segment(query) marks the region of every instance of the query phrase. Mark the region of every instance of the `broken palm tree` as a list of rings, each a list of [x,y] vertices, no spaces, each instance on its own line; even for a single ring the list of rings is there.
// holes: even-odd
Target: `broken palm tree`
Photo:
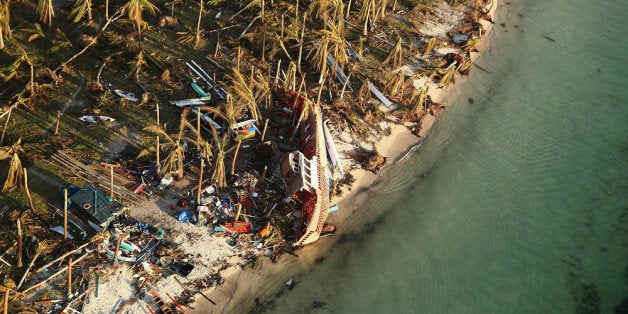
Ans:
[[[214,168],[214,171],[212,175],[212,180],[218,188],[223,189],[227,186],[226,177],[225,165],[224,160],[226,152],[225,151],[225,146],[227,145],[228,137],[227,139],[228,133],[223,134],[222,138],[219,138],[216,130],[212,125],[212,134],[217,151]]]
[[[183,140],[185,139],[184,134],[186,127],[190,125],[187,120],[187,116],[189,109],[185,108],[181,115],[179,125],[179,133],[172,135],[167,134],[164,130],[156,126],[149,126],[144,129],[155,134],[156,134],[166,141],[160,142],[160,149],[162,149],[166,152],[164,161],[161,167],[161,173],[164,174],[172,173],[174,176],[179,178],[183,176],[184,172],[183,166],[184,154]],[[145,156],[153,149],[152,145],[151,148],[143,150],[138,156],[138,158]]]
[[[7,146],[0,148],[0,161],[6,159],[10,157],[11,158],[8,172],[7,176],[1,192],[5,192],[14,187],[19,185],[20,187],[23,186],[23,175],[22,164],[20,159],[18,153],[23,151],[21,147],[21,137],[16,143],[10,146]]]
[[[403,91],[403,87],[405,80],[405,67],[401,67],[389,72],[386,76],[386,82],[385,89],[389,91],[389,94],[393,97],[399,93]]]
[[[456,62],[454,62],[445,69],[441,71],[442,76],[439,82],[439,85],[442,89],[442,87],[446,87],[454,81],[454,76],[456,72]]]
[[[403,53],[402,40],[403,39],[399,38],[395,46],[383,63],[386,64],[390,64],[393,68],[397,68],[401,66],[403,61]]]
[[[423,56],[427,56],[430,53],[434,46],[436,41],[436,39],[435,37],[431,37],[430,40],[429,38],[425,44],[423,52]]]

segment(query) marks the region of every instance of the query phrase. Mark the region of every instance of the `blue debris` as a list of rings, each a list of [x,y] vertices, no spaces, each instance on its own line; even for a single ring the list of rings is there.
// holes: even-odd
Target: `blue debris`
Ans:
[[[178,215],[178,219],[180,222],[189,223],[194,223],[196,222],[196,218],[193,214],[188,211],[180,211]]]

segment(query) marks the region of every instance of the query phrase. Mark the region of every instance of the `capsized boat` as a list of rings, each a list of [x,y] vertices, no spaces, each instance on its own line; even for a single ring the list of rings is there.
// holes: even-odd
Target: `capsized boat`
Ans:
[[[190,84],[194,90],[199,96],[204,97],[211,97],[202,87],[197,84],[197,83],[194,82]]]
[[[211,100],[211,99],[210,95],[206,97],[196,98],[180,100],[172,101],[170,101],[171,104],[182,108],[184,107],[193,106],[199,106],[204,105]]]
[[[106,116],[101,116],[103,115],[98,116],[94,115],[85,115],[87,116],[82,116],[78,119],[84,122],[92,123],[105,122],[112,122],[116,120],[116,119]]]
[[[129,100],[134,102],[138,102],[139,100],[134,93],[126,92],[119,89],[115,89],[114,92],[116,94],[121,97]]]

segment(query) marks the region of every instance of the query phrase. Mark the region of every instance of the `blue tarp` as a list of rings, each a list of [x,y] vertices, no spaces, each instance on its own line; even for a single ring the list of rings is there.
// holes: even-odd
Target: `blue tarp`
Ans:
[[[178,215],[178,219],[180,222],[191,223],[195,221],[194,216],[194,215],[187,211],[180,211]]]

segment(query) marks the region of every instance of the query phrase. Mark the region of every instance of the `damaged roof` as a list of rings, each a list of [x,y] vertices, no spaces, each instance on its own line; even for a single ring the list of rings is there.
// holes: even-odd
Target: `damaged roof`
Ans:
[[[112,215],[123,210],[123,206],[120,202],[115,201],[98,189],[91,185],[87,185],[82,189],[69,196],[71,201],[79,210],[84,210],[86,211],[101,224],[107,222]]]

